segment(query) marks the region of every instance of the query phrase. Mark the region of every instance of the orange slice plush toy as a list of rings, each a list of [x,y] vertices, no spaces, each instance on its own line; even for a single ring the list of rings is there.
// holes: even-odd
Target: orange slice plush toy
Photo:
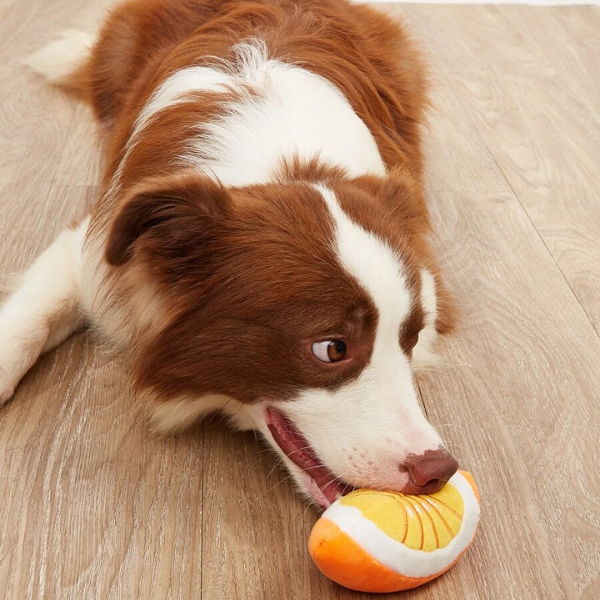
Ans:
[[[439,491],[429,495],[413,496],[395,492],[381,492],[370,490],[357,490],[338,500],[327,509],[314,527],[309,540],[309,551],[318,568],[329,578],[350,589],[367,592],[394,592],[417,587],[439,576],[453,565],[473,541],[479,520],[480,511],[478,491],[471,474],[459,470]]]

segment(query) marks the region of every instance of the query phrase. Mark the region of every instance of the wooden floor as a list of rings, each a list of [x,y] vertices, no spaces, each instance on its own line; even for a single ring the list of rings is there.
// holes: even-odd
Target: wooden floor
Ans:
[[[439,427],[463,466],[475,474],[483,496],[482,524],[473,548],[447,575],[403,598],[459,600],[600,599],[600,8],[389,5],[384,10],[408,19],[431,55],[436,105],[428,135],[430,205],[440,234],[437,243],[463,314],[463,328],[446,346],[447,368],[418,377],[428,417]],[[0,411],[0,599],[65,599],[342,600],[367,598],[339,588],[322,577],[307,557],[306,542],[316,514],[301,501],[271,455],[253,435],[235,434],[214,420],[182,436],[160,439],[145,430],[124,387],[125,376],[118,358],[81,333],[42,359],[22,383],[13,401]],[[85,213],[95,197],[100,163],[88,110],[27,72],[17,62],[64,26],[92,31],[110,0],[0,0],[0,276],[26,267],[66,224]]]

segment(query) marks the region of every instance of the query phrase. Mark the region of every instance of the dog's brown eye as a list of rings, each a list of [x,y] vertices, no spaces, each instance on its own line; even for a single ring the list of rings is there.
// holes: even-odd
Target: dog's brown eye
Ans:
[[[336,362],[344,359],[346,355],[347,349],[346,344],[340,340],[329,340],[321,342],[317,342],[313,344],[312,349],[314,355],[323,362]]]

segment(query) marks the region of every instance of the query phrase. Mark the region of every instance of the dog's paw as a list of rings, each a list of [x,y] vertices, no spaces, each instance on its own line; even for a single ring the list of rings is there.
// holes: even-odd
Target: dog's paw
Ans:
[[[0,349],[0,406],[4,405],[7,401],[11,399],[20,381],[31,365],[31,355],[21,343],[2,340],[0,343],[2,346]]]

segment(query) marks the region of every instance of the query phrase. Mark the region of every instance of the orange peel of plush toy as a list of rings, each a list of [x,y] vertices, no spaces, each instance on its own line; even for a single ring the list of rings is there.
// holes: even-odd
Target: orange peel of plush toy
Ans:
[[[478,491],[471,474],[460,470],[437,492],[428,495],[412,496],[400,493],[369,490],[357,490],[341,498],[329,507],[315,525],[309,540],[309,551],[318,568],[328,577],[341,585],[354,590],[366,592],[395,592],[417,587],[439,576],[451,567],[472,543],[478,525],[480,512]]]

